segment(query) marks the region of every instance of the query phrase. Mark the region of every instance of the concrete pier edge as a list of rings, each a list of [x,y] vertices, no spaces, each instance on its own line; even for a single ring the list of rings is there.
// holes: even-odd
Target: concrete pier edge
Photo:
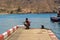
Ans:
[[[25,29],[25,26],[23,25],[17,25],[12,28],[8,30],[2,34],[0,34],[0,40],[7,40],[7,39],[10,35],[14,34],[14,33],[18,28],[22,28]],[[51,30],[47,30],[49,35],[51,39],[52,40],[58,40],[58,39],[55,35]]]

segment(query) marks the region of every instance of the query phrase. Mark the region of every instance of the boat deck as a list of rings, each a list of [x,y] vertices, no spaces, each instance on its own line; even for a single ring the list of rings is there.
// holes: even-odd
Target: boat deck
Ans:
[[[52,40],[48,33],[49,32],[45,29],[26,29],[18,28],[18,30],[17,30],[10,36],[5,40]]]

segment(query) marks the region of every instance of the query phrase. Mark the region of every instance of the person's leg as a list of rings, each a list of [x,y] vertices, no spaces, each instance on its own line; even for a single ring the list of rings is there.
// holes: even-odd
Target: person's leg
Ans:
[[[26,27],[26,29],[29,29],[29,26],[25,24],[24,24]]]
[[[29,26],[26,25],[26,29],[29,29]]]
[[[28,28],[26,24],[24,24],[26,28],[24,29],[27,29]]]
[[[29,29],[29,26],[26,27]]]

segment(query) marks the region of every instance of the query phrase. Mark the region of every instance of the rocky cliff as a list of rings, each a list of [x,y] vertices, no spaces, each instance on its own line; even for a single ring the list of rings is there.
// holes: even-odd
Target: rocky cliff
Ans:
[[[14,13],[18,13],[16,12],[21,13],[21,12],[24,13],[29,13],[27,12],[31,13],[30,12],[34,13],[47,12],[55,12],[57,8],[57,6],[55,2],[55,0],[0,0],[0,13],[4,12],[11,13],[9,12]]]

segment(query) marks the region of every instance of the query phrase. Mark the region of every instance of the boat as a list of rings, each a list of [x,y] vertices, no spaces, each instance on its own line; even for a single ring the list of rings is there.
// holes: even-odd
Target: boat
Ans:
[[[60,17],[52,17],[49,19],[53,22],[60,22]]]
[[[50,17],[50,20],[53,22],[60,22],[60,10],[59,13],[58,12],[57,17]]]

